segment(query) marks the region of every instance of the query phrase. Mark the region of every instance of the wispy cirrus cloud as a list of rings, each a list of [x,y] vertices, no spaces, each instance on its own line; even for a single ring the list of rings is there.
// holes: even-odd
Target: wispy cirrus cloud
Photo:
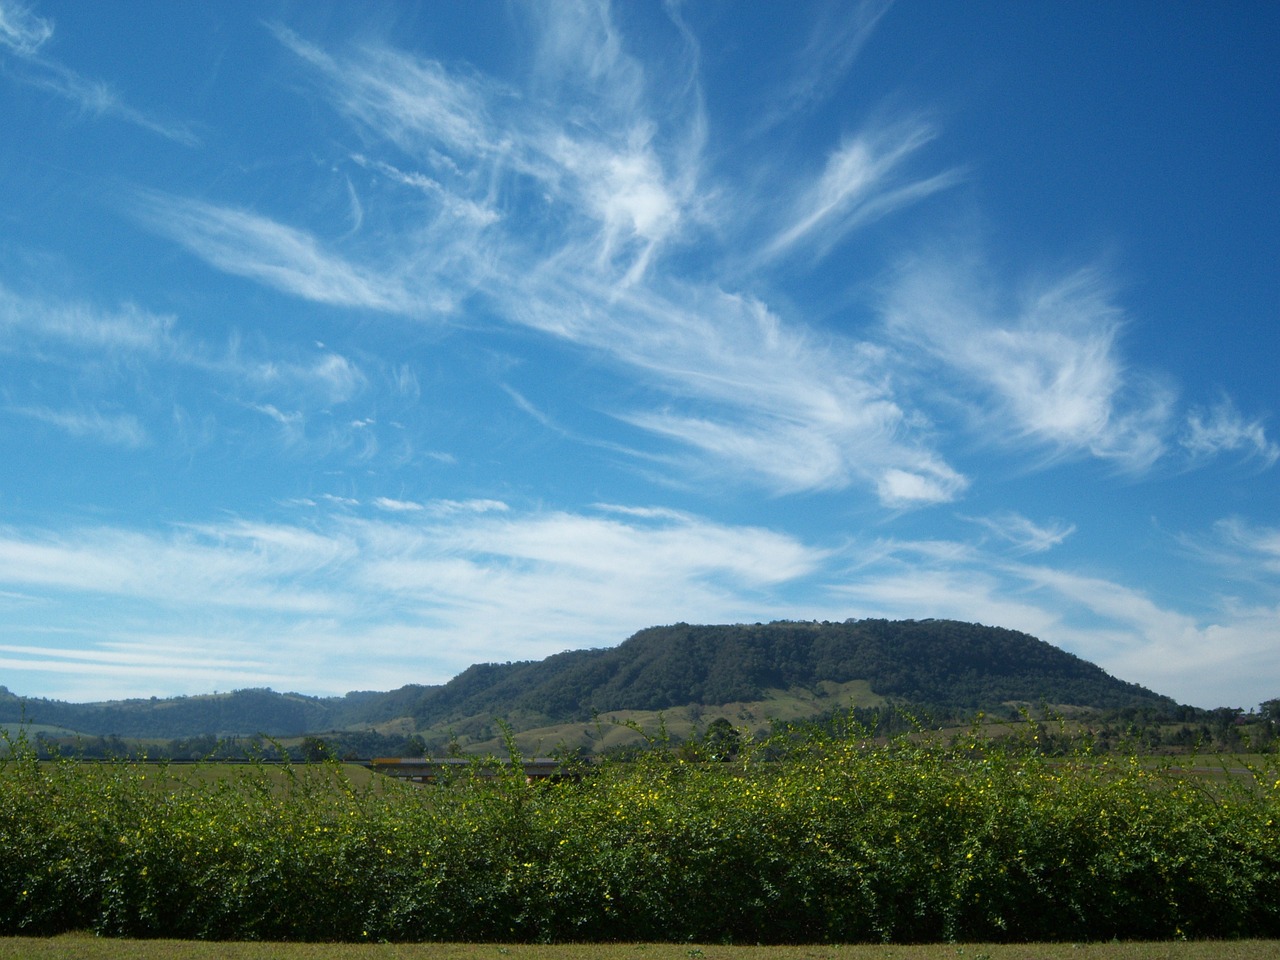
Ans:
[[[134,353],[154,356],[174,351],[177,347],[174,338],[175,317],[168,315],[156,315],[129,304],[114,310],[104,310],[86,303],[20,295],[0,282],[0,329],[10,334],[0,349],[12,348],[20,342],[55,341],[82,351],[102,351]]]
[[[637,130],[626,150],[563,138],[556,142],[553,155],[563,169],[578,179],[581,199],[600,226],[596,267],[602,269],[615,261],[621,251],[634,247],[622,282],[629,285],[643,276],[659,246],[675,231],[680,219],[680,204],[666,183],[659,161],[647,142],[646,131]]]
[[[341,451],[366,460],[376,448],[376,437],[329,416],[321,436],[308,437],[307,412],[324,413],[332,407],[357,401],[369,387],[369,373],[351,358],[318,345],[314,350],[274,349],[260,342],[249,350],[234,333],[225,344],[214,345],[191,335],[176,315],[153,313],[131,304],[105,309],[88,302],[19,294],[0,284],[0,354],[20,363],[38,364],[43,373],[36,379],[10,379],[4,392],[8,412],[48,424],[72,438],[135,450],[166,440],[184,447],[207,445],[217,433],[218,415],[250,408],[276,424],[285,449],[322,456]],[[199,422],[193,422],[182,406],[192,400],[177,401],[180,380],[186,391],[198,383],[204,386]],[[78,406],[49,402],[50,392],[76,395]],[[388,370],[391,381],[408,385],[403,370]]]
[[[668,292],[649,286],[612,293],[583,289],[583,281],[556,271],[540,279],[534,293],[506,307],[516,320],[592,348],[641,374],[671,399],[658,409],[615,411],[615,415],[648,431],[680,442],[704,459],[683,464],[689,471],[727,471],[782,493],[865,485],[894,508],[951,500],[968,482],[923,442],[910,437],[909,419],[886,382],[881,353],[865,344],[834,337],[822,340],[784,322],[759,300],[675,283]]]
[[[1220,519],[1214,526],[1214,541],[1212,546],[1196,545],[1197,553],[1206,556],[1215,563],[1232,571],[1233,575],[1248,582],[1280,575],[1280,528],[1258,524],[1238,516]],[[1280,583],[1277,583],[1277,602],[1280,603]]]
[[[1229,397],[1224,396],[1207,409],[1195,409],[1188,414],[1185,428],[1179,441],[1194,460],[1201,461],[1226,452],[1237,453],[1244,459],[1258,461],[1264,469],[1273,466],[1280,457],[1280,445],[1268,438],[1262,419],[1246,420]]]
[[[911,167],[937,133],[915,113],[876,122],[836,144],[811,182],[764,206],[778,214],[766,231],[747,180],[713,178],[704,154],[706,127],[696,76],[697,45],[675,17],[685,44],[672,78],[656,76],[629,53],[606,5],[532,10],[534,63],[525,88],[372,41],[326,49],[280,26],[271,28],[342,120],[365,141],[348,160],[418,199],[390,215],[356,196],[361,225],[341,239],[229,206],[173,196],[152,197],[147,222],[216,267],[311,301],[445,321],[469,297],[497,317],[575,346],[626,372],[649,400],[607,411],[673,449],[643,452],[700,478],[724,474],[778,493],[862,487],[891,509],[948,502],[961,496],[970,480],[940,451],[936,423],[960,410],[964,427],[1045,463],[1086,455],[1139,475],[1165,456],[1172,440],[1175,402],[1171,388],[1125,363],[1119,344],[1125,321],[1099,271],[1085,269],[1041,284],[1022,297],[975,280],[963,258],[918,259],[900,272],[874,338],[813,337],[803,317],[785,317],[758,297],[724,289],[723,276],[684,272],[666,255],[696,240],[757,249],[757,263],[782,265],[792,252],[819,259],[860,226],[958,182],[957,170],[920,174]],[[1252,424],[1202,417],[1191,421],[1183,445],[1191,451],[1249,445]],[[846,66],[888,6],[866,2],[822,56]]]
[[[693,617],[710,621],[754,620],[764,608],[786,609],[773,592],[819,569],[827,552],[767,529],[726,525],[676,511],[603,506],[581,513],[517,511],[498,501],[434,501],[404,511],[385,498],[369,504],[378,514],[369,518],[352,502],[308,525],[238,521],[180,526],[148,534],[112,528],[86,528],[70,531],[0,530],[0,584],[36,598],[29,623],[19,616],[8,636],[9,672],[57,671],[57,663],[152,666],[135,676],[172,676],[170,659],[185,649],[197,656],[182,674],[196,691],[215,684],[269,682],[336,693],[331,676],[355,688],[395,683],[391,668],[411,669],[414,680],[444,680],[477,660],[549,655],[562,649],[617,642],[643,624]],[[266,668],[254,645],[271,638],[273,664],[285,663],[296,646],[300,673],[291,681]],[[108,642],[86,635],[77,611],[87,605],[97,611],[94,624],[109,610]],[[139,607],[149,610],[145,626],[131,627]],[[221,651],[217,661],[199,665],[210,649]],[[370,668],[369,655],[376,652],[384,661]]]
[[[754,300],[652,270],[660,251],[681,236],[689,211],[699,209],[701,106],[695,90],[675,142],[658,137],[661,125],[644,115],[650,83],[600,8],[584,19],[544,10],[537,82],[570,85],[595,77],[580,96],[595,109],[569,122],[492,81],[368,42],[333,55],[277,27],[280,40],[323,79],[323,88],[340,113],[433,171],[428,176],[363,152],[356,162],[436,201],[418,228],[406,228],[398,250],[358,251],[352,260],[327,254],[313,235],[265,218],[197,201],[164,197],[151,222],[218,268],[245,275],[307,299],[421,316],[428,311],[418,302],[433,261],[454,265],[445,287],[463,277],[508,320],[580,346],[624,367],[674,400],[650,409],[615,410],[615,416],[699,455],[683,459],[695,472],[726,471],[781,492],[864,484],[893,507],[952,500],[967,481],[919,438],[864,345],[853,342],[819,344]],[[805,203],[786,246],[819,233],[844,233],[858,218],[898,202],[879,182],[932,135],[911,126],[847,145],[834,158],[826,182]],[[475,214],[494,209],[493,184],[506,182],[511,190],[539,194],[546,205],[536,229],[526,220]],[[469,222],[469,229],[441,228],[443,217]]]
[[[343,403],[349,401],[363,390],[367,383],[367,376],[360,366],[343,355],[327,351],[312,360],[256,360],[238,356],[238,351],[232,351],[229,357],[222,359],[211,359],[197,365],[268,388],[283,387],[315,394],[329,403]]]
[[[120,120],[186,147],[198,147],[201,143],[200,137],[186,126],[157,119],[129,104],[107,83],[87,78],[55,61],[34,57],[27,62],[28,71],[22,76],[29,84],[49,91],[69,101],[85,113]]]
[[[250,278],[311,301],[333,305],[400,312],[413,311],[414,301],[398,280],[351,264],[324,249],[314,236],[249,211],[152,192],[138,192],[136,213],[158,232],[168,236],[219,269]]]
[[[881,129],[872,129],[848,140],[829,155],[821,176],[800,195],[789,212],[789,219],[765,247],[761,258],[767,261],[799,249],[818,260],[827,255],[839,240],[858,227],[956,183],[960,175],[953,171],[915,179],[902,176],[901,168],[910,157],[935,137],[934,131],[924,122],[905,120]]]
[[[146,445],[149,439],[146,431],[136,416],[122,413],[107,413],[92,409],[56,409],[39,406],[15,406],[8,409],[13,413],[48,424],[77,439],[85,439],[111,446],[135,449]]]
[[[554,91],[557,100],[566,99],[575,107],[608,114],[613,117],[633,117],[647,110],[645,69],[641,63],[626,53],[624,39],[613,18],[610,4],[593,0],[572,0],[562,4],[537,6],[531,12],[535,50],[535,87],[540,91]]]
[[[106,632],[97,649],[89,650],[74,646],[57,645],[59,639],[71,639],[56,633],[33,631],[22,638],[27,642],[0,644],[0,667],[9,675],[54,677],[65,698],[77,702],[95,702],[116,698],[122,685],[143,683],[163,693],[204,692],[252,686],[274,686],[279,689],[290,689],[290,677],[247,646],[223,646],[217,654],[202,653],[202,638],[177,631],[138,639],[134,637],[117,640],[112,632]]]
[[[268,26],[280,42],[324,79],[336,109],[413,155],[441,148],[471,157],[500,155],[505,145],[490,132],[488,94],[502,90],[476,74],[457,78],[436,61],[406,54],[384,44],[368,43],[345,56],[335,56],[278,23]]]
[[[1144,591],[1115,580],[988,551],[981,540],[883,540],[824,548],[766,528],[719,523],[672,508],[603,503],[582,511],[528,511],[497,501],[357,501],[334,497],[295,504],[312,518],[308,523],[232,521],[179,526],[149,533],[102,527],[62,531],[0,529],[0,589],[20,595],[0,657],[8,675],[29,678],[95,669],[82,698],[116,694],[120,684],[151,677],[189,692],[254,684],[336,693],[333,677],[354,688],[390,688],[410,676],[419,681],[445,680],[472,662],[545,656],[556,651],[618,642],[641,625],[671,621],[737,622],[780,617],[952,617],[1024,630],[1186,702],[1217,706],[1242,695],[1269,696],[1264,684],[1280,661],[1274,642],[1275,603],[1226,601],[1216,613],[1198,618],[1160,604]],[[1280,557],[1275,531],[1236,523],[1222,533],[1261,557]],[[1222,664],[1260,681],[1242,685]],[[270,639],[272,658],[264,661],[260,646]]]
[[[0,5],[0,50],[5,48],[17,58],[17,67],[13,75],[23,83],[51,92],[68,101],[85,113],[118,119],[185,146],[199,146],[200,139],[186,126],[159,120],[128,104],[106,82],[89,78],[42,52],[55,33],[55,22],[37,15],[28,7],[14,0],[1,0]]]
[[[378,497],[372,501],[374,506],[381,510],[394,513],[418,512],[425,509],[424,504],[414,501],[409,501],[385,497]]]
[[[808,110],[828,99],[846,74],[873,34],[880,21],[893,5],[893,0],[858,0],[854,3],[831,3],[814,21],[805,45],[789,57],[791,74],[775,93],[759,127],[761,133],[793,118],[797,112]]]
[[[528,224],[494,223],[482,246],[501,315],[620,362],[676,401],[653,409],[614,411],[623,420],[699,454],[684,463],[696,473],[721,469],[781,492],[867,484],[884,503],[897,507],[952,500],[967,481],[907,428],[908,420],[864,346],[855,342],[818,344],[757,301],[650,271],[659,250],[675,240],[708,199],[698,193],[703,126],[696,86],[677,125],[685,132],[661,155],[657,121],[646,117],[650,84],[639,64],[628,57],[601,7],[580,18],[543,10],[538,82],[571,85],[589,75],[590,120],[569,125],[537,111],[521,113],[506,91],[483,81],[459,91],[467,76],[445,84],[439,68],[367,50],[341,62],[307,52],[339,89],[333,96],[342,109],[404,148],[408,121],[431,146],[420,158],[442,170],[435,151],[452,150],[450,167],[464,173],[452,186],[465,190],[467,172],[487,169],[528,181],[569,216],[545,236],[561,238],[559,247],[531,252],[519,234]],[[826,179],[801,201],[783,246],[844,234],[859,222],[943,185],[945,178],[903,183],[896,167],[930,139],[932,132],[914,123],[855,139],[833,157]],[[505,156],[490,148],[499,139],[510,145]]]
[[[276,37],[320,75],[336,109],[371,134],[388,141],[426,165],[435,175],[400,170],[383,161],[360,160],[379,166],[400,182],[430,191],[446,211],[465,217],[481,228],[493,224],[491,195],[495,182],[535,190],[577,215],[557,222],[562,244],[592,249],[595,269],[618,268],[629,283],[642,275],[661,244],[676,231],[692,180],[688,173],[689,151],[675,150],[686,162],[672,175],[653,142],[659,126],[643,115],[643,70],[623,52],[603,8],[585,7],[575,14],[558,6],[531,12],[540,24],[542,83],[551,75],[581,83],[584,71],[593,78],[568,99],[583,104],[582,116],[559,95],[557,109],[517,96],[516,91],[478,74],[452,72],[437,62],[371,43],[334,56],[278,27]],[[530,231],[526,222],[510,228],[501,241],[508,247]]]
[[[526,571],[535,582],[547,582],[553,576],[578,583],[583,589],[594,583],[612,592],[629,579],[652,599],[654,588],[670,589],[677,575],[689,581],[683,592],[708,599],[722,588],[729,594],[783,583],[814,572],[824,553],[792,538],[763,528],[722,525],[680,511],[639,511],[602,504],[595,515],[562,511],[511,516],[508,511],[486,512],[430,527],[431,543],[419,542],[429,555],[487,557],[510,572]],[[375,578],[392,577],[399,588],[428,595],[435,589],[406,569],[383,569],[379,564]],[[416,538],[416,530],[395,530],[395,538],[408,534]]]
[[[21,3],[5,0],[0,6],[0,46],[8,47],[11,51],[19,56],[28,57],[34,56],[53,34],[55,25],[50,21],[39,17]]]
[[[341,541],[307,537],[303,531],[276,531],[251,525],[233,524],[224,527],[202,526],[162,536],[115,528],[93,528],[61,533],[7,530],[0,534],[0,581],[69,594],[118,598],[181,607],[185,605],[323,614],[339,605],[320,589],[294,587],[292,579],[324,567],[343,546]]]
[[[991,516],[966,518],[978,524],[1001,540],[1012,545],[1015,551],[1022,553],[1037,553],[1044,552],[1061,544],[1076,530],[1076,526],[1060,520],[1053,520],[1046,524],[1038,524],[1016,512],[1008,511]]]
[[[977,429],[1007,443],[1031,444],[1055,456],[1090,455],[1137,473],[1148,468],[1165,453],[1173,410],[1173,395],[1157,381],[1128,370],[1117,345],[1124,320],[1097,271],[1084,270],[1036,288],[1010,308],[951,265],[917,262],[904,271],[886,304],[884,317],[886,336],[916,357],[927,358],[930,369],[943,371],[947,379],[940,389],[947,401],[965,408]]]
[[[360,166],[375,172],[395,182],[413,189],[441,202],[449,219],[456,222],[469,222],[477,227],[487,227],[497,222],[501,217],[500,213],[488,200],[476,200],[452,192],[436,179],[419,171],[405,171],[383,160],[373,160],[361,154],[354,154],[351,159]]]

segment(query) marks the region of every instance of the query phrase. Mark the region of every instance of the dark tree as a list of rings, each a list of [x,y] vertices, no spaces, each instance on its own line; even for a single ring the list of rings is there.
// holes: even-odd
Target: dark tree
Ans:
[[[703,739],[703,747],[707,759],[718,761],[726,761],[735,758],[740,748],[740,734],[725,717],[717,717],[708,727]]]
[[[310,762],[322,762],[335,756],[330,745],[322,738],[314,736],[308,736],[303,739],[300,749],[302,758]]]

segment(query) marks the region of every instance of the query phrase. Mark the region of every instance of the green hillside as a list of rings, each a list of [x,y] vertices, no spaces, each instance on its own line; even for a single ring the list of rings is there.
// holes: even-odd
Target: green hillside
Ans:
[[[645,629],[615,648],[561,653],[541,661],[475,665],[443,686],[425,691],[413,714],[423,726],[478,715],[516,715],[547,720],[582,720],[597,712],[666,710],[691,703],[707,705],[764,700],[769,690],[816,689],[819,684],[866,680],[874,693],[891,701],[955,710],[989,709],[1011,702],[1047,703],[1103,709],[1174,704],[1172,700],[1106,674],[1101,668],[1029,635],[1001,628],[941,620],[905,621],[864,620],[839,623],[797,622],[712,626],[677,625]]]
[[[832,691],[857,686],[860,705],[908,705],[959,714],[1023,703],[1115,710],[1130,707],[1175,707],[1174,701],[1108,675],[1099,667],[1029,635],[1001,628],[943,620],[900,621],[852,620],[841,623],[780,621],[775,623],[699,626],[682,623],[643,630],[614,648],[564,652],[539,661],[474,665],[441,687],[410,685],[388,692],[355,692],[342,697],[321,698],[256,689],[201,696],[80,704],[21,698],[0,687],[0,723],[22,720],[90,735],[169,739],[203,736],[294,736],[338,730],[421,732],[467,731],[470,739],[488,740],[494,720],[503,720],[518,731],[577,726],[606,713],[644,718],[679,711],[693,723],[701,709],[737,703],[744,716],[815,714],[842,706]]]

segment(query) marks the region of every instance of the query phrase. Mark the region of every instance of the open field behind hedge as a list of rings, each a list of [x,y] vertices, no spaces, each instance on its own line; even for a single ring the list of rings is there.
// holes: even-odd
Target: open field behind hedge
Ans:
[[[1137,757],[1041,757],[1032,726],[1020,739],[872,743],[857,734],[750,745],[733,762],[693,763],[663,749],[556,784],[528,784],[516,774],[426,787],[351,779],[338,765],[245,768],[230,776],[124,763],[40,763],[18,743],[0,766],[0,935],[52,934],[81,929],[117,937],[174,937],[212,940],[722,943],[989,942],[1280,938],[1280,772],[1274,756],[1237,760],[1245,776],[1190,776]]]

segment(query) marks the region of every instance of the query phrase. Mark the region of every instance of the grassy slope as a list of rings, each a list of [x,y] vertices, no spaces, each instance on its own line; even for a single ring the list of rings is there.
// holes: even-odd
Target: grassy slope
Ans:
[[[669,711],[617,710],[601,714],[594,723],[569,723],[524,730],[515,735],[516,742],[525,756],[544,755],[559,748],[575,750],[581,747],[593,753],[616,746],[638,742],[643,738],[632,727],[636,726],[653,736],[664,726],[673,738],[686,739],[719,717],[727,719],[738,729],[751,733],[768,729],[771,720],[795,721],[826,716],[851,707],[876,707],[886,704],[884,698],[873,693],[865,679],[846,683],[821,682],[817,693],[802,689],[768,691],[768,699],[711,706],[699,705],[679,707]],[[424,738],[432,745],[447,743],[451,732],[464,752],[504,754],[505,750],[501,737],[494,735],[494,717],[478,716],[422,731]]]

